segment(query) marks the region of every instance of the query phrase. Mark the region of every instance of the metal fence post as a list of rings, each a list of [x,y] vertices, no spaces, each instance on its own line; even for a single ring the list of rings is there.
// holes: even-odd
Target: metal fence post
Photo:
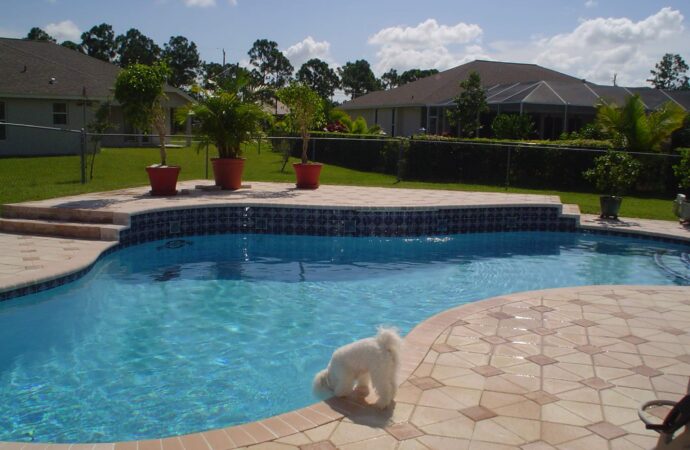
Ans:
[[[398,154],[396,168],[396,183],[398,183],[402,181],[402,174],[403,166],[402,168],[403,152],[403,141],[399,139],[398,146]]]
[[[312,154],[311,161],[316,161],[316,139],[312,139]]]
[[[81,180],[81,184],[85,184],[86,182],[86,132],[84,128],[81,128],[80,133],[80,166]]]
[[[507,156],[506,179],[505,177],[505,190],[507,191],[509,187],[510,183],[510,177],[511,157],[511,151],[512,147],[508,147]]]

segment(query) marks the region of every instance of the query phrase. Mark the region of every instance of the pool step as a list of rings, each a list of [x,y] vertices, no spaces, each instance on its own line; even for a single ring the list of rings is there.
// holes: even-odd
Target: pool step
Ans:
[[[98,223],[83,223],[54,220],[40,220],[26,219],[0,218],[0,232],[49,236],[58,237],[64,237],[93,240],[114,241],[118,241],[120,231],[128,227],[121,225]]]
[[[50,207],[30,206],[18,204],[7,204],[2,206],[2,217],[10,219],[47,220],[82,223],[113,224],[127,225],[128,221],[128,215],[109,211],[104,211],[63,207]]]

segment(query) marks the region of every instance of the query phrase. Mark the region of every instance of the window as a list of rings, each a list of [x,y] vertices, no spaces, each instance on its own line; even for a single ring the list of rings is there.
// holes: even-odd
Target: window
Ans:
[[[5,110],[5,104],[4,102],[0,102],[0,123],[6,121]],[[1,124],[0,125],[0,140],[5,140],[6,138],[6,126]]]
[[[67,103],[53,103],[53,125],[67,125]]]

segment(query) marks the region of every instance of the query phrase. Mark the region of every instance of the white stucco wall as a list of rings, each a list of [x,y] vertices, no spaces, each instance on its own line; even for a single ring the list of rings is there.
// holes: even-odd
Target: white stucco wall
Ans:
[[[417,133],[420,129],[421,113],[421,107],[405,107],[403,108],[398,108],[396,113],[397,117],[397,136],[410,136]]]

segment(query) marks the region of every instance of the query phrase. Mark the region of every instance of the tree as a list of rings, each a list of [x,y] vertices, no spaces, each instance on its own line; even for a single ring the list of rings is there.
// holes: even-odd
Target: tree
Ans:
[[[337,68],[341,78],[342,86],[345,92],[353,99],[369,92],[377,90],[380,87],[370,67],[369,63],[365,60],[358,60],[353,63],[348,61],[343,67]]]
[[[104,61],[111,62],[115,60],[117,55],[115,37],[115,35],[111,25],[103,23],[97,26],[92,27],[89,31],[82,33],[81,37],[82,41],[82,46],[85,50],[85,53],[88,55]]]
[[[318,93],[302,82],[293,82],[288,86],[278,91],[278,98],[290,109],[289,118],[292,125],[299,133],[302,139],[302,143],[301,164],[308,164],[308,143],[310,136],[309,129],[316,126],[319,122],[323,120],[323,101]]]
[[[220,64],[211,62],[202,65],[203,80],[202,85],[207,91],[221,91],[219,90],[234,92],[244,101],[257,101],[265,97],[263,90],[265,87],[260,86],[249,70],[239,65],[239,63],[232,64],[226,63],[224,66]]]
[[[656,64],[655,69],[650,71],[652,77],[648,80],[656,89],[677,90],[690,90],[689,76],[685,75],[689,68],[681,56],[677,54],[666,53],[662,58],[660,62]]]
[[[139,64],[134,64],[122,70],[116,77],[114,97],[121,105],[125,118],[133,125],[143,131],[147,131],[153,128],[159,136],[159,147],[161,159],[161,167],[166,165],[165,135],[167,122],[165,111],[161,103],[165,97],[163,86],[169,74],[169,69],[163,64],[158,63],[151,66]]]
[[[122,67],[127,67],[133,64],[138,64],[151,65],[158,61],[160,56],[161,50],[159,46],[150,38],[144,35],[138,29],[131,28],[123,35],[118,35],[115,41],[118,57],[118,64]]]
[[[303,83],[318,93],[321,98],[326,99],[332,98],[336,89],[340,88],[340,80],[336,72],[329,67],[327,63],[317,58],[313,58],[304,63],[299,70],[296,75],[297,80]]]
[[[399,86],[423,78],[439,73],[438,69],[427,69],[423,70],[419,69],[411,69],[402,73],[399,78]]]
[[[278,43],[264,39],[260,39],[255,41],[252,47],[248,52],[250,59],[250,64],[256,67],[255,74],[262,85],[278,88],[285,86],[291,77],[294,69],[289,61],[278,48]]]
[[[400,85],[400,77],[398,74],[396,69],[390,69],[388,72],[384,73],[381,77],[380,83],[383,88],[387,90],[387,89],[391,89]]]
[[[682,127],[686,116],[685,111],[674,102],[667,102],[654,112],[646,113],[644,104],[638,95],[633,95],[627,99],[626,103],[622,106],[602,104],[597,109],[596,123],[603,131],[611,134],[618,145],[631,151],[648,151],[653,150],[658,151],[669,138],[674,131]]]
[[[447,111],[447,116],[451,124],[459,126],[461,135],[468,137],[478,137],[480,126],[480,114],[484,112],[488,111],[485,92],[481,85],[481,78],[477,72],[472,71],[466,80],[460,82],[461,93],[454,99],[455,107]]]
[[[45,41],[56,43],[56,39],[55,39],[42,29],[38,27],[33,27],[27,35],[26,40]]]
[[[201,68],[202,62],[195,43],[188,41],[184,36],[172,36],[164,46],[163,57],[171,71],[171,76],[169,82],[172,86],[178,87],[189,86],[193,84]]]
[[[77,51],[81,53],[84,53],[83,47],[81,45],[69,40],[62,42],[60,45],[69,49]]]

